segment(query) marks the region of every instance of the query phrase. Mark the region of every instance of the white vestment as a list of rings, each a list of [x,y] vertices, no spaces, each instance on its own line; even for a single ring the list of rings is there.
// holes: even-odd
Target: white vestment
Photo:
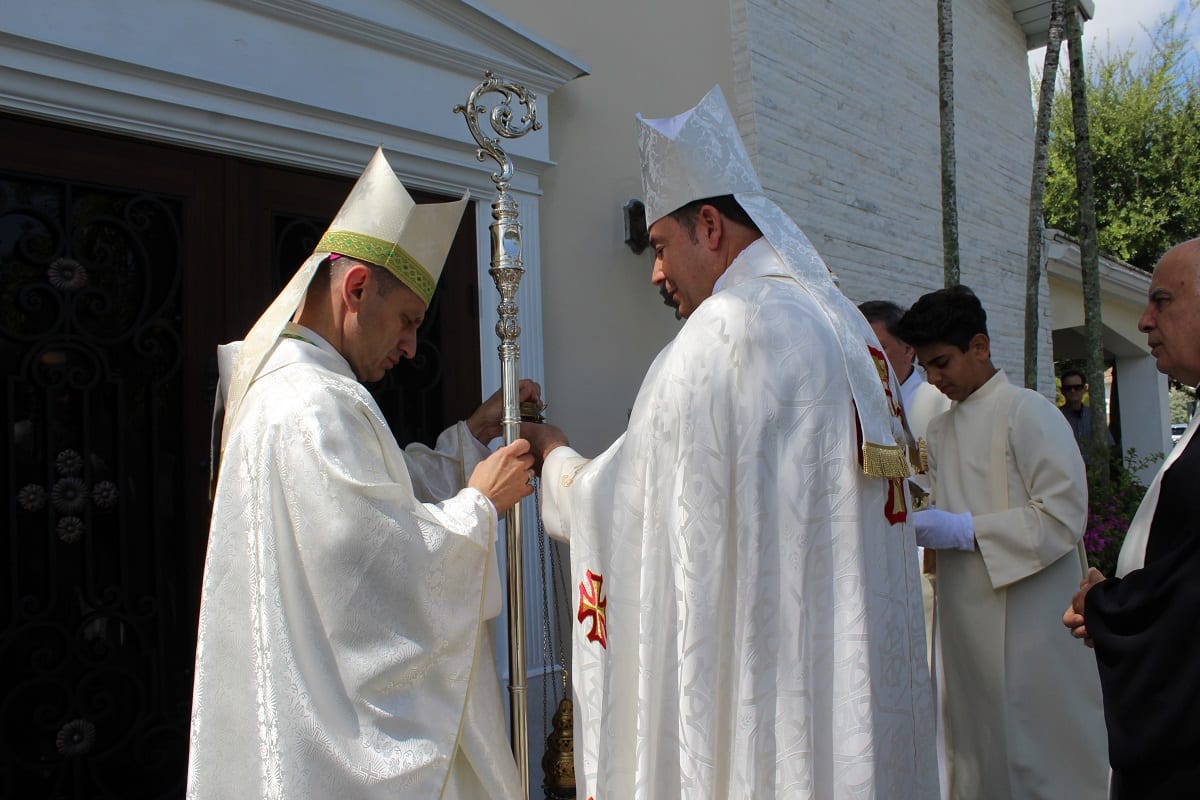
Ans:
[[[1200,424],[1200,410],[1191,419],[1184,433],[1169,453],[1152,480],[1128,528],[1119,553],[1115,576],[1121,577],[1144,566],[1146,549],[1148,544],[1151,524],[1157,505],[1163,476],[1186,449]]]
[[[598,800],[742,798],[932,798],[936,796],[931,693],[926,665],[913,529],[908,522],[889,524],[884,515],[893,482],[864,475],[859,463],[855,412],[837,335],[816,301],[793,279],[784,275],[774,249],[762,238],[742,252],[725,273],[719,292],[704,301],[650,368],[632,410],[627,432],[604,453],[590,462],[565,446],[551,452],[543,472],[546,530],[570,541],[576,616],[572,678],[575,695],[575,751],[578,797]]]
[[[1070,430],[1058,409],[1038,393],[1010,385],[1000,370],[986,384],[931,422],[927,431],[935,505],[946,512],[971,512],[977,545],[975,551],[939,550],[937,554],[937,620],[945,683],[946,740],[952,799],[1004,798],[1058,800],[1106,797],[1108,776],[1105,729],[1098,676],[1092,654],[1065,633],[1060,619],[1084,572],[1080,542],[1087,514],[1087,491],[1084,466]]]
[[[339,353],[309,330],[291,327],[304,340],[282,338],[247,393],[223,453],[213,512],[199,626],[187,796],[199,800],[246,798],[357,800],[371,798],[518,798],[519,782],[508,741],[490,643],[482,622],[484,573],[494,556],[495,514],[487,497],[464,487],[467,475],[486,453],[462,423],[443,434],[435,451],[418,445],[401,451],[375,402]]]
[[[907,424],[919,451],[925,451],[927,447],[927,432],[929,421],[948,410],[951,402],[946,395],[926,381],[924,376],[915,366],[900,387],[902,403]],[[922,565],[922,589],[926,627],[929,648],[927,652],[932,663],[934,657],[934,639],[936,635],[934,626],[933,575],[924,570],[925,555],[923,548],[918,548],[919,561]],[[913,466],[920,472],[910,479],[921,491],[928,494],[931,484],[922,464],[918,463]]]
[[[919,370],[913,368],[908,377],[901,386],[902,401],[910,431],[917,440],[925,439],[929,423],[935,417],[949,409],[950,399],[935,387],[927,382]]]

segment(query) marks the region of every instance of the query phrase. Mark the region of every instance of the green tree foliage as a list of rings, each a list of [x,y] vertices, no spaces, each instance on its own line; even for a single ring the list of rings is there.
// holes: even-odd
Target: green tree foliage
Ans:
[[[1154,51],[1138,58],[1133,52],[1110,49],[1090,54],[1085,71],[1093,164],[1099,249],[1149,271],[1162,253],[1174,244],[1197,235],[1197,222],[1200,218],[1200,87],[1187,35],[1192,13],[1200,6],[1200,0],[1190,0],[1184,15],[1172,14],[1162,17],[1151,32]],[[1052,113],[1045,200],[1045,224],[1077,236],[1079,226],[1069,89],[1060,85]]]
[[[1190,387],[1172,385],[1169,390],[1169,397],[1170,419],[1171,423],[1186,423],[1190,420],[1197,399]]]

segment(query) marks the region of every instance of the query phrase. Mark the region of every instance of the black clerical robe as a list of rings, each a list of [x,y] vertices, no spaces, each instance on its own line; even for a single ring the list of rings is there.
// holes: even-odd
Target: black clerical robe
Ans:
[[[1103,693],[1115,798],[1146,800],[1200,796],[1200,636],[1196,636],[1200,610],[1200,471],[1200,438],[1198,434],[1162,476],[1159,498],[1153,514],[1143,567],[1094,586],[1085,597],[1085,625],[1094,642]]]

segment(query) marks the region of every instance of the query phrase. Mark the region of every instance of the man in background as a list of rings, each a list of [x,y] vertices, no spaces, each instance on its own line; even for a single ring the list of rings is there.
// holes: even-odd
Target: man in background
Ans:
[[[901,402],[909,429],[918,447],[924,442],[929,421],[949,408],[950,400],[925,380],[925,376],[916,367],[916,355],[912,346],[897,337],[898,325],[905,310],[893,302],[877,300],[862,303],[858,306],[876,334],[900,385]]]
[[[926,458],[927,445],[926,436],[929,421],[949,408],[951,400],[926,381],[916,364],[915,351],[912,346],[898,338],[899,323],[905,310],[891,301],[867,301],[858,306],[876,334],[900,385],[901,401],[908,430],[912,435],[915,449],[914,466],[917,473],[911,478],[914,496],[923,498],[929,493]],[[927,557],[924,548],[917,548],[922,574],[922,590],[931,669],[935,657],[933,603],[935,565],[932,557]]]
[[[1074,436],[1086,465],[1090,466],[1091,434],[1092,423],[1091,408],[1083,403],[1084,394],[1088,391],[1088,385],[1082,372],[1075,369],[1067,369],[1061,374],[1060,383],[1065,402],[1061,410],[1071,427]],[[1104,425],[1107,444],[1110,450],[1116,445],[1108,425]]]

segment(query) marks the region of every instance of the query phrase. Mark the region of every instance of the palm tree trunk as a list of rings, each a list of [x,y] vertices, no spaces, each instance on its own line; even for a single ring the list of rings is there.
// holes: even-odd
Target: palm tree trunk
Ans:
[[[1047,43],[1040,87],[1035,133],[1033,169],[1031,184],[1027,236],[1027,281],[1026,286],[1024,386],[1036,390],[1038,382],[1039,320],[1039,307],[1043,235],[1044,227],[1043,212],[1050,119],[1063,32],[1065,0],[1052,0]]]
[[[938,0],[939,82],[939,104],[941,148],[942,221],[943,243],[944,280],[945,286],[957,285],[960,281],[954,121],[952,0]]]
[[[1109,474],[1106,432],[1106,405],[1103,370],[1101,298],[1099,280],[1097,235],[1090,140],[1081,35],[1082,27],[1075,1],[1071,0],[1071,8],[1065,20],[1069,56],[1079,217],[1078,235],[1080,246],[1085,328],[1088,353],[1086,370],[1090,391],[1091,438],[1088,447],[1094,478],[1098,486],[1107,487]]]

